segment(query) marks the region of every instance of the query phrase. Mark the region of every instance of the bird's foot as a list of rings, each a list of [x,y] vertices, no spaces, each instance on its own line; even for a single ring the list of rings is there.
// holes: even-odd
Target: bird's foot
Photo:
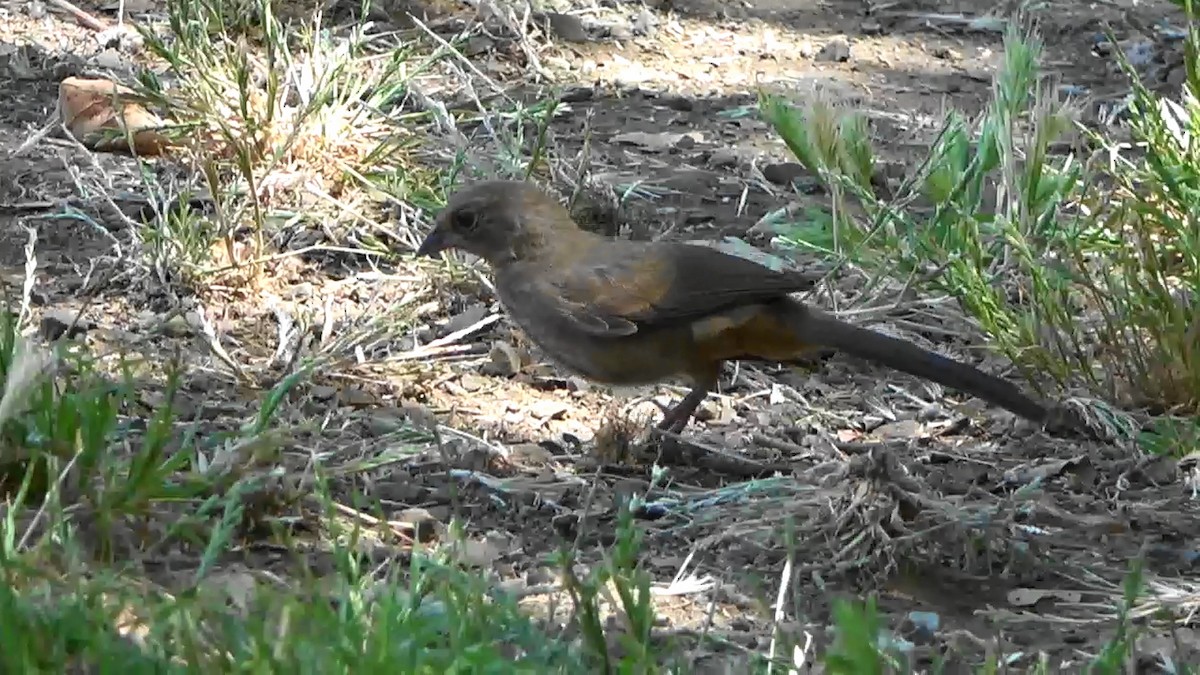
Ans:
[[[660,430],[675,434],[681,433],[688,425],[705,396],[706,392],[692,391],[673,407],[668,409],[664,407],[664,417],[658,426]]]
[[[680,433],[687,425],[695,409],[686,410],[686,398],[674,406],[667,405],[652,397],[642,399],[653,404],[663,413],[663,418],[654,428],[676,434]]]
[[[687,410],[681,411],[682,405],[678,405],[674,408],[668,409],[664,411],[664,417],[657,427],[660,430],[675,434],[680,434],[690,421],[693,411]]]

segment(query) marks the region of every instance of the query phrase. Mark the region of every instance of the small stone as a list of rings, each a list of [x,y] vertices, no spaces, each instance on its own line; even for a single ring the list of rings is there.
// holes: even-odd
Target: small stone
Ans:
[[[395,513],[389,520],[389,524],[393,524],[401,528],[412,530],[415,538],[419,541],[425,542],[434,538],[438,532],[440,523],[429,510],[421,508],[409,508]]]
[[[119,50],[110,48],[99,53],[92,57],[92,65],[97,68],[118,71],[124,70],[128,68],[130,64],[126,58]]]
[[[554,456],[550,451],[538,444],[526,443],[515,445],[510,447],[509,459],[515,463],[523,465],[539,465],[546,464],[554,460]]]
[[[1185,65],[1178,65],[1169,72],[1165,79],[1166,85],[1173,90],[1177,90],[1187,82],[1187,71]],[[1073,95],[1082,95],[1078,93]]]
[[[355,387],[343,390],[341,400],[343,404],[353,407],[369,407],[377,404],[377,400],[375,396],[364,390]]]
[[[481,376],[470,373],[465,373],[459,378],[459,383],[463,390],[467,392],[475,392],[481,390],[484,386],[486,382]]]
[[[509,377],[520,371],[522,365],[520,356],[515,347],[505,342],[496,342],[489,353],[489,362],[480,367],[482,374]]]
[[[883,439],[908,439],[917,438],[923,436],[923,432],[922,425],[915,420],[910,419],[887,423],[880,426],[874,430],[874,434]]]
[[[738,153],[733,148],[721,148],[714,151],[708,160],[708,165],[713,168],[729,168],[737,166],[739,159]]]
[[[367,419],[367,426],[373,436],[380,436],[394,433],[404,428],[405,416],[402,410],[394,408],[391,408],[378,411]]]
[[[835,39],[825,44],[817,53],[815,57],[816,61],[835,62],[847,62],[850,58],[850,46],[845,40],[839,39]]]
[[[938,45],[932,51],[932,55],[936,58],[944,60],[956,60],[958,56],[952,48],[942,45]]]
[[[784,162],[778,163],[768,164],[762,167],[762,174],[770,182],[781,185],[788,185],[798,178],[807,174],[807,171],[803,165],[795,162]]]
[[[667,107],[674,110],[686,112],[694,110],[695,102],[691,98],[684,96],[670,95],[662,98],[661,101]]]
[[[163,334],[172,337],[184,337],[192,334],[192,328],[184,316],[177,314],[170,317],[165,323],[163,323],[161,329]]]
[[[1150,64],[1154,60],[1156,51],[1153,42],[1147,39],[1127,40],[1123,44],[1126,58],[1133,67],[1144,67]]]
[[[568,89],[560,96],[560,101],[569,103],[586,101],[594,99],[595,94],[595,88],[588,86],[576,86]]]
[[[553,33],[558,37],[569,42],[584,42],[589,41],[591,37],[582,20],[573,15],[555,12],[548,12],[544,15],[547,20]]]
[[[52,309],[43,314],[40,325],[40,332],[45,339],[53,341],[65,335],[70,339],[82,335],[95,326],[94,323],[81,318],[76,322],[76,312],[64,309]]]
[[[926,422],[932,421],[944,417],[944,412],[941,406],[935,402],[922,407],[916,416],[919,421]]]
[[[699,412],[703,413],[702,418],[711,426],[725,426],[731,424],[736,417],[736,410],[727,402],[723,400],[714,400],[710,402],[706,401],[707,405],[703,406]],[[697,417],[702,417],[698,413]]]
[[[631,25],[631,30],[635,35],[642,36],[648,36],[652,35],[657,27],[658,22],[655,16],[644,6],[634,18]]]
[[[559,419],[564,416],[568,409],[567,405],[561,401],[549,400],[541,400],[533,404],[530,410],[530,414],[535,418],[541,420]]]
[[[450,334],[468,328],[482,320],[487,313],[487,308],[482,304],[474,304],[450,319],[443,328],[444,334]]]
[[[410,422],[416,427],[428,430],[436,429],[437,425],[437,420],[435,415],[431,409],[419,403],[413,402],[406,402],[402,404],[401,409]]]
[[[622,24],[615,24],[608,27],[608,37],[614,40],[621,41],[626,41],[632,39],[634,36],[634,31],[630,26]]]
[[[312,398],[319,400],[331,400],[337,395],[338,391],[335,387],[327,385],[317,385],[312,390]]]
[[[314,291],[314,287],[312,283],[308,282],[302,282],[289,287],[285,292],[285,297],[289,299],[305,299],[312,296]]]
[[[183,317],[192,331],[198,333],[203,333],[205,323],[200,313],[194,310],[186,313]]]
[[[486,36],[477,35],[469,38],[463,50],[464,55],[469,56],[476,56],[490,51],[494,46],[494,41]]]
[[[661,132],[657,133],[637,131],[633,131],[614,135],[611,139],[613,143],[636,146],[649,152],[664,152],[677,146],[688,135],[681,133]]]
[[[755,411],[750,414],[752,424],[748,425],[749,426],[766,428],[771,426],[777,421],[775,416],[771,413],[767,411]]]

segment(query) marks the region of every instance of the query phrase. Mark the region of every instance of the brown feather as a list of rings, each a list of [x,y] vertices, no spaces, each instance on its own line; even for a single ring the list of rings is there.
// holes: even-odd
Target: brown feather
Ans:
[[[800,359],[817,346],[830,347],[970,393],[1033,420],[1045,421],[1047,409],[1006,381],[909,343],[849,324],[806,307],[788,294],[813,287],[813,278],[794,272],[778,272],[746,259],[703,246],[611,240],[579,229],[564,207],[529,183],[490,180],[456,192],[421,248],[430,255],[453,246],[483,257],[495,271],[497,291],[510,316],[547,355],[567,368],[596,381],[615,384],[644,384],[676,377],[690,378],[694,389],[663,421],[663,427],[679,432],[708,390],[715,386],[722,362],[738,359],[785,361]]]

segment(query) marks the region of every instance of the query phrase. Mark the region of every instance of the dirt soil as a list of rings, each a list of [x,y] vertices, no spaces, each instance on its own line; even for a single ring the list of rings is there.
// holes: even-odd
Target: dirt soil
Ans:
[[[690,462],[668,466],[669,483],[651,484],[651,457],[629,447],[618,411],[630,398],[580,382],[530,355],[514,370],[525,344],[503,317],[486,288],[471,279],[438,287],[424,325],[379,339],[357,362],[350,346],[338,354],[349,365],[304,384],[293,414],[321,425],[296,437],[278,461],[301,468],[319,446],[325,462],[345,469],[337,493],[347,500],[375,500],[395,515],[421,513],[443,524],[456,514],[489,549],[480,565],[509,588],[533,588],[557,578],[548,556],[574,541],[584,562],[596,562],[613,539],[615,503],[642,492],[643,561],[657,583],[662,638],[693,646],[702,630],[721,641],[693,650],[697,672],[734,672],[771,643],[775,598],[785,582],[782,630],[797,643],[826,647],[832,599],[876,595],[887,627],[908,642],[917,665],[947,654],[951,673],[994,652],[1020,672],[1045,653],[1060,670],[1074,671],[1112,635],[1123,574],[1143,554],[1154,589],[1141,609],[1183,612],[1195,598],[1197,522],[1188,471],[1167,459],[1140,459],[1104,445],[1057,439],[976,402],[959,402],[928,384],[838,357],[815,369],[734,368],[687,434]],[[768,211],[821,195],[787,186],[807,179],[751,109],[756,85],[796,97],[823,96],[867,114],[889,180],[900,180],[938,130],[945,109],[979,113],[1003,51],[997,22],[1009,8],[980,0],[881,3],[781,0],[569,3],[555,7],[578,18],[521,41],[501,35],[477,38],[473,56],[516,98],[532,102],[553,84],[567,93],[551,132],[557,154],[592,165],[591,180],[633,197],[594,221],[622,237],[739,238]],[[111,207],[136,210],[144,196],[131,159],[87,153],[53,136],[11,156],[50,116],[60,79],[111,57],[90,32],[44,5],[14,1],[2,8],[0,85],[8,95],[0,116],[0,275],[8,298],[20,298],[29,228],[36,230],[35,325],[48,332],[87,304],[81,340],[108,357],[130,351],[145,357],[146,407],[154,406],[156,365],[177,357],[191,366],[183,396],[185,420],[203,419],[209,431],[237,428],[280,370],[273,353],[281,307],[298,314],[335,306],[335,332],[395,304],[428,278],[429,265],[400,261],[374,271],[359,259],[319,265],[303,258],[278,266],[272,287],[187,291],[167,275],[141,274],[120,262],[129,234]],[[1080,118],[1093,123],[1119,103],[1129,86],[1095,49],[1106,21],[1125,45],[1149,45],[1144,72],[1165,91],[1181,82],[1177,44],[1156,24],[1182,20],[1167,2],[1095,4],[1046,2],[1036,16],[1047,45],[1045,67],[1064,93],[1079,97]],[[1157,658],[1200,663],[1196,634],[1183,621],[1174,637],[1158,624],[1143,639],[1146,672],[1158,672]],[[397,429],[427,411],[444,424],[442,449],[397,456]],[[888,319],[879,325],[964,359],[973,346]],[[232,378],[205,338],[197,314],[207,317],[225,350],[252,372],[249,381]],[[449,348],[413,358],[422,343],[478,324]],[[429,22],[474,21],[475,11],[442,2]],[[548,605],[546,593],[528,592],[532,612]],[[84,10],[111,18],[113,8],[84,2]],[[854,298],[853,279],[831,292]],[[644,402],[633,409],[647,419],[656,408]],[[681,390],[664,385],[653,392],[678,398]],[[96,197],[100,193],[126,195],[114,205]]]

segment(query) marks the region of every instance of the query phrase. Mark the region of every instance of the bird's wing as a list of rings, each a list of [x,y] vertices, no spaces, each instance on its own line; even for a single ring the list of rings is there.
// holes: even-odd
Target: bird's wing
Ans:
[[[544,290],[580,328],[594,335],[619,336],[633,334],[640,329],[689,322],[715,315],[740,306],[772,299],[814,286],[814,279],[795,272],[778,272],[746,259],[706,247],[679,243],[647,243],[611,241],[590,249],[586,255],[574,256],[571,264],[544,270],[538,283],[546,286]]]

